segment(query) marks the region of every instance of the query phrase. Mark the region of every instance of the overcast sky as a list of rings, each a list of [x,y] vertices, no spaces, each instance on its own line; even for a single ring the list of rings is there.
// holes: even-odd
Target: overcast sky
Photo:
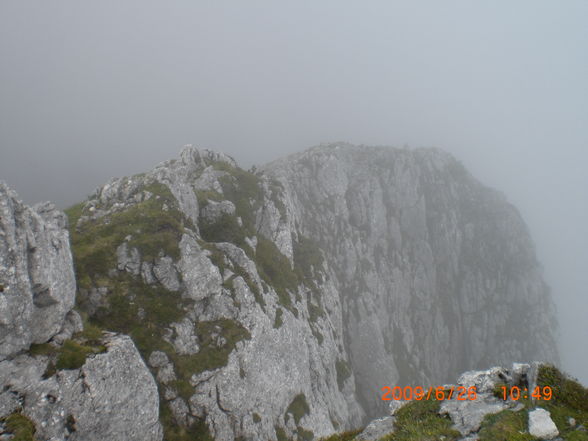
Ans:
[[[230,153],[246,168],[327,141],[400,146],[436,146],[452,152],[483,182],[502,191],[519,208],[528,223],[559,310],[565,369],[588,384],[588,295],[588,172],[588,2],[583,0],[405,1],[148,1],[144,0],[54,1],[1,0],[0,5],[0,176],[29,203],[50,199],[63,207],[80,200],[109,178],[144,171],[163,160],[175,157],[183,144],[189,143]]]

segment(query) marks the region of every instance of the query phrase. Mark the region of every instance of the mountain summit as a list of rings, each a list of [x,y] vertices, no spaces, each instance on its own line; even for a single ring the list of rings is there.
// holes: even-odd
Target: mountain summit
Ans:
[[[500,194],[479,184],[456,159],[437,149],[402,149],[358,146],[339,143],[319,146],[247,172],[227,155],[186,146],[179,158],[162,163],[147,173],[111,180],[85,201],[67,210],[77,285],[76,306],[88,327],[130,335],[157,382],[164,439],[267,440],[299,439],[309,440],[357,426],[388,411],[380,396],[382,386],[444,384],[463,371],[527,360],[557,361],[554,310],[528,231],[516,209]]]

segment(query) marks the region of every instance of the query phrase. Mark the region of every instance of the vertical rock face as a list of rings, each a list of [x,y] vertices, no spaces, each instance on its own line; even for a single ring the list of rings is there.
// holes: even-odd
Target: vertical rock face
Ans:
[[[14,192],[0,181],[0,438],[12,439],[9,421],[15,418],[33,428],[37,440],[77,440],[92,441],[117,439],[144,441],[161,441],[162,430],[159,420],[159,403],[156,383],[130,338],[126,336],[84,332],[81,317],[74,309],[76,286],[66,217],[51,204],[39,204],[32,208],[21,203]],[[17,439],[29,439],[13,432]]]
[[[65,215],[49,203],[39,204],[31,208],[21,203],[17,198],[16,194],[0,181],[0,360],[10,356],[21,350],[26,349],[33,343],[45,342],[60,331],[66,315],[74,305],[76,288]]]
[[[262,170],[283,184],[291,225],[320,244],[330,268],[335,289],[339,294],[345,324],[345,344],[355,375],[358,397],[369,414],[379,413],[378,403],[374,398],[382,385],[444,382],[464,370],[527,359],[558,360],[554,339],[554,310],[526,227],[515,208],[500,194],[481,185],[451,156],[437,149],[395,149],[359,147],[345,144],[318,147],[267,165]]]

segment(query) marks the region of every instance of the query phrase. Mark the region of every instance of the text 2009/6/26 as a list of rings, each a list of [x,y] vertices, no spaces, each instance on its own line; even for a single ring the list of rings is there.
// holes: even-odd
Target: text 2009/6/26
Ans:
[[[381,389],[383,393],[382,400],[388,401],[393,400],[407,400],[415,400],[419,401],[424,399],[427,400],[434,399],[439,401],[452,399],[454,397],[460,401],[474,400],[477,398],[476,387],[474,386],[467,388],[463,386],[454,386],[447,388],[440,386],[435,388],[432,386],[426,388],[419,386],[407,386],[403,388],[396,386],[394,387],[386,386]]]

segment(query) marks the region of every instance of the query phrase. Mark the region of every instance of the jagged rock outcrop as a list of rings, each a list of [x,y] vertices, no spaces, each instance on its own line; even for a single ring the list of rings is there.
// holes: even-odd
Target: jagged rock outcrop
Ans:
[[[318,147],[265,166],[255,173],[242,170],[228,156],[187,146],[178,159],[161,163],[149,173],[111,180],[87,200],[69,210],[73,249],[77,268],[80,305],[95,326],[130,334],[158,380],[166,439],[209,432],[216,441],[298,438],[308,440],[360,425],[366,417],[385,413],[380,390],[383,385],[443,383],[464,370],[522,359],[556,360],[553,308],[526,228],[515,209],[499,194],[478,184],[453,157],[434,149],[410,150],[333,145]]]
[[[11,356],[35,343],[45,342],[60,331],[66,315],[74,305],[76,288],[65,215],[49,203],[38,204],[31,208],[21,203],[14,192],[4,183],[0,181],[0,360]]]
[[[32,208],[25,206],[5,184],[0,183],[0,439],[12,439],[10,432],[18,439],[32,439],[13,433],[14,420],[27,423],[37,440],[82,440],[86,441],[113,440],[161,441],[162,437],[157,386],[131,339],[122,335],[101,335],[84,331],[81,316],[73,309],[76,289],[66,216],[50,204],[39,204]]]

